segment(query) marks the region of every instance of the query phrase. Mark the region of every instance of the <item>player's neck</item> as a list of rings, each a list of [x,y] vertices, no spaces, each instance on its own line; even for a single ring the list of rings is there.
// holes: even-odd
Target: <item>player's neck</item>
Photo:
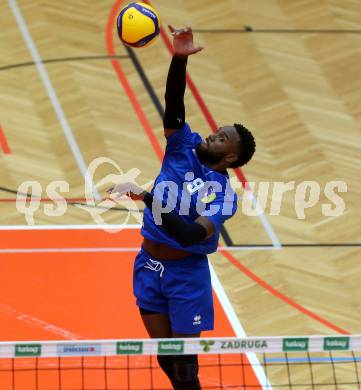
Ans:
[[[225,161],[216,161],[210,156],[202,151],[199,146],[196,149],[196,153],[199,160],[210,169],[217,172],[224,173],[229,166],[228,165]]]
[[[199,160],[210,169],[218,172],[223,173],[227,170],[228,166],[223,161],[218,163],[213,163],[204,159],[203,160],[200,156],[199,159]]]
[[[211,165],[205,164],[208,167],[214,171],[216,171],[223,174],[226,172],[227,168],[228,167],[224,164]]]

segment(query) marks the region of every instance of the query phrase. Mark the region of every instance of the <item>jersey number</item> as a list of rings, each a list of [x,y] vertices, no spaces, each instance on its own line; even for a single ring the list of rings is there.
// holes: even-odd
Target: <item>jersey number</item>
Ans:
[[[200,190],[200,189],[204,187],[205,184],[201,178],[197,178],[192,182],[188,184],[187,185],[187,189],[188,191],[191,195],[195,193]]]

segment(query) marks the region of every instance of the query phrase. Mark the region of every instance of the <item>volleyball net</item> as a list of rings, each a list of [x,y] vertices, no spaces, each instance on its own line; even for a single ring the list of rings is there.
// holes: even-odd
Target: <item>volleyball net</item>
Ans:
[[[198,375],[203,389],[359,389],[361,385],[361,335],[350,336],[324,336],[229,338],[116,340],[21,342],[0,342],[0,390],[97,390],[154,389],[161,390],[171,389],[170,383],[157,364],[156,354],[171,355],[198,354],[200,368]]]

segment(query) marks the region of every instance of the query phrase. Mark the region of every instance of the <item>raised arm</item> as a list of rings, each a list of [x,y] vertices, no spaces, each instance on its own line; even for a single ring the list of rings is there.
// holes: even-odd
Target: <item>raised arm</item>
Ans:
[[[202,47],[195,47],[193,43],[193,35],[191,27],[175,30],[172,26],[168,26],[173,36],[173,41],[174,55],[171,62],[166,83],[165,102],[165,112],[163,120],[165,138],[168,137],[183,126],[185,121],[185,115],[184,96],[186,85],[186,69],[188,56],[196,53],[202,50]]]

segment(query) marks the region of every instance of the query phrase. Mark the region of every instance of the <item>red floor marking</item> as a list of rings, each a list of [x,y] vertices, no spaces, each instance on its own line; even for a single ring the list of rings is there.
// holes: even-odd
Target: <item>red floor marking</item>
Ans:
[[[272,294],[286,303],[292,306],[304,314],[321,323],[327,327],[332,329],[339,333],[344,334],[350,334],[350,332],[337,326],[299,304],[295,301],[289,298],[281,293],[273,287],[259,277],[242,264],[230,253],[225,251],[221,253],[234,265],[243,273],[253,280]]]
[[[0,124],[0,144],[4,154],[11,154],[11,152],[6,138],[5,133],[3,129]]]

